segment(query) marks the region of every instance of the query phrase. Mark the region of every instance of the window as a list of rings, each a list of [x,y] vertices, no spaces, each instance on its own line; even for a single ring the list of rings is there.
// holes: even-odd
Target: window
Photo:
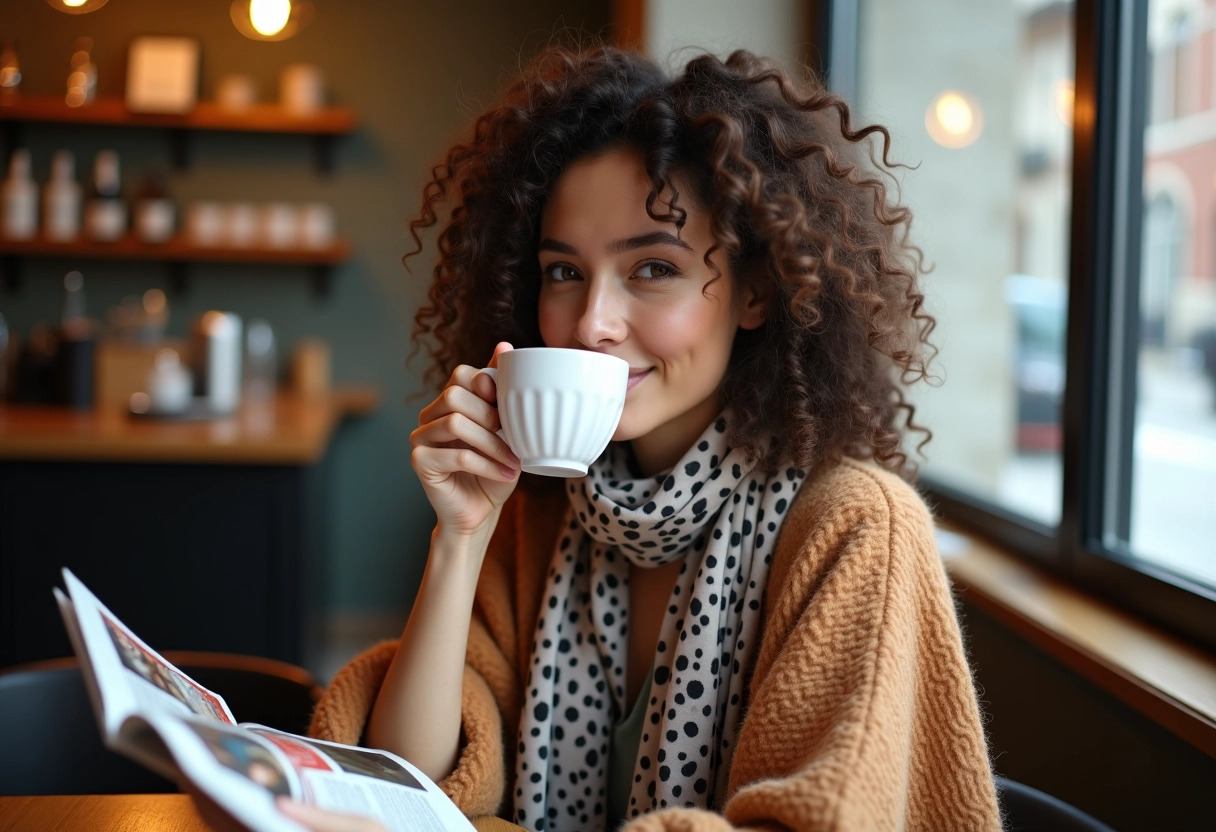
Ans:
[[[1143,213],[1139,303],[1140,336],[1136,357],[1130,517],[1126,535],[1110,534],[1112,549],[1127,543],[1129,553],[1141,564],[1168,570],[1209,587],[1216,587],[1216,267],[1213,235],[1196,234],[1191,230],[1216,226],[1216,128],[1216,100],[1209,86],[1201,103],[1199,55],[1213,59],[1215,3],[1150,0],[1147,11],[1149,62],[1155,66],[1152,32],[1168,30],[1173,54],[1172,115],[1152,122],[1143,135]],[[1157,88],[1150,87],[1149,112],[1158,112],[1152,99]],[[1202,30],[1193,20],[1210,20]],[[1195,120],[1207,118],[1206,129]]]
[[[884,124],[892,131],[902,196],[914,211],[913,235],[932,267],[924,287],[938,324],[940,387],[914,393],[919,415],[936,432],[921,477],[943,514],[974,526],[1117,602],[1216,649],[1216,99],[1216,0],[981,0],[975,3],[836,0],[826,13],[820,45],[833,88],[850,99],[859,120]]]
[[[892,130],[895,158],[911,167],[896,170],[904,199],[914,210],[913,234],[933,268],[924,283],[930,309],[940,323],[933,336],[941,352],[936,368],[943,384],[914,394],[919,418],[935,431],[924,474],[1050,527],[1060,520],[1062,473],[1060,408],[1065,384],[1065,324],[1067,301],[1073,71],[1071,3],[955,2],[951,0],[868,0],[861,7],[857,36],[858,85],[855,106],[860,120],[884,124]]]

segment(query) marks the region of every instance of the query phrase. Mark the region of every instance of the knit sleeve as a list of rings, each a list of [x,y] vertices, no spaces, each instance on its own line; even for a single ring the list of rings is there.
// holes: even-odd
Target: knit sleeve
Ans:
[[[665,809],[634,821],[627,832],[722,832],[733,829],[796,830],[922,830],[934,832],[1000,830],[1000,818],[978,707],[946,575],[938,556],[928,511],[913,490],[897,478],[867,466],[846,462],[819,480],[807,484],[787,518],[769,578],[764,635],[750,685],[750,700],[734,757],[723,813]]]

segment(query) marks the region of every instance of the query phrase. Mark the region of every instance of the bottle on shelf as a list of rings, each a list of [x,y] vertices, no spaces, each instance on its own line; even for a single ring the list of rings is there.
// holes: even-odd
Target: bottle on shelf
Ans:
[[[163,243],[169,240],[173,234],[175,225],[175,208],[170,196],[167,185],[167,177],[162,169],[154,168],[146,177],[137,194],[134,210],[134,223],[137,234],[142,242],[156,244]]]
[[[10,340],[8,326],[3,314],[0,314],[0,401],[6,400],[8,396],[8,385],[10,358]]]
[[[127,209],[121,195],[119,168],[119,157],[115,151],[105,150],[98,153],[95,160],[94,173],[85,201],[84,212],[86,234],[90,239],[102,242],[111,242],[120,239],[127,229]]]
[[[67,78],[67,91],[65,100],[69,107],[78,107],[91,103],[95,99],[97,82],[97,67],[90,57],[94,42],[89,38],[78,38],[70,62],[71,70]]]
[[[22,77],[15,43],[5,42],[0,48],[0,105],[12,104],[18,96]]]
[[[44,201],[43,234],[49,241],[66,242],[76,240],[80,234],[82,195],[82,188],[75,178],[75,161],[73,153],[67,150],[58,150],[52,158],[51,177],[44,190]]]
[[[35,235],[37,230],[38,187],[32,178],[30,170],[31,165],[29,150],[20,147],[11,154],[8,175],[0,189],[3,217],[0,226],[0,233],[5,239],[16,240],[32,239]]]
[[[59,330],[59,343],[55,358],[55,400],[60,404],[75,408],[84,409],[93,407],[94,391],[95,337],[93,325],[86,316],[82,274],[78,271],[70,271],[64,278],[64,297]]]

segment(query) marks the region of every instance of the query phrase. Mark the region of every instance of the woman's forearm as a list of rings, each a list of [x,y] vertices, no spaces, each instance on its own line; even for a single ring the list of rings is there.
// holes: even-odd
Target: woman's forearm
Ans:
[[[462,682],[469,627],[478,576],[488,543],[488,534],[470,537],[446,535],[437,527],[433,534],[427,566],[401,642],[374,705],[368,725],[367,740],[370,746],[387,749],[410,761],[437,782],[453,771],[458,755],[461,725]]]

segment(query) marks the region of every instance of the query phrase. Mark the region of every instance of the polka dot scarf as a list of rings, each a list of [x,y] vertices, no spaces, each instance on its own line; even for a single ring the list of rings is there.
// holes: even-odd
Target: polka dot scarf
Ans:
[[[627,817],[667,806],[712,807],[723,798],[742,714],[745,672],[755,654],[761,626],[760,609],[776,533],[805,475],[792,467],[767,477],[751,457],[726,445],[724,420],[719,418],[668,474],[636,480],[628,471],[625,447],[612,444],[584,478],[567,481],[571,507],[551,564],[535,636],[520,729],[515,796],[516,822],[532,830],[597,832],[605,827],[608,750],[612,727],[633,703],[625,701],[629,564],[644,568],[684,559],[661,626]]]

